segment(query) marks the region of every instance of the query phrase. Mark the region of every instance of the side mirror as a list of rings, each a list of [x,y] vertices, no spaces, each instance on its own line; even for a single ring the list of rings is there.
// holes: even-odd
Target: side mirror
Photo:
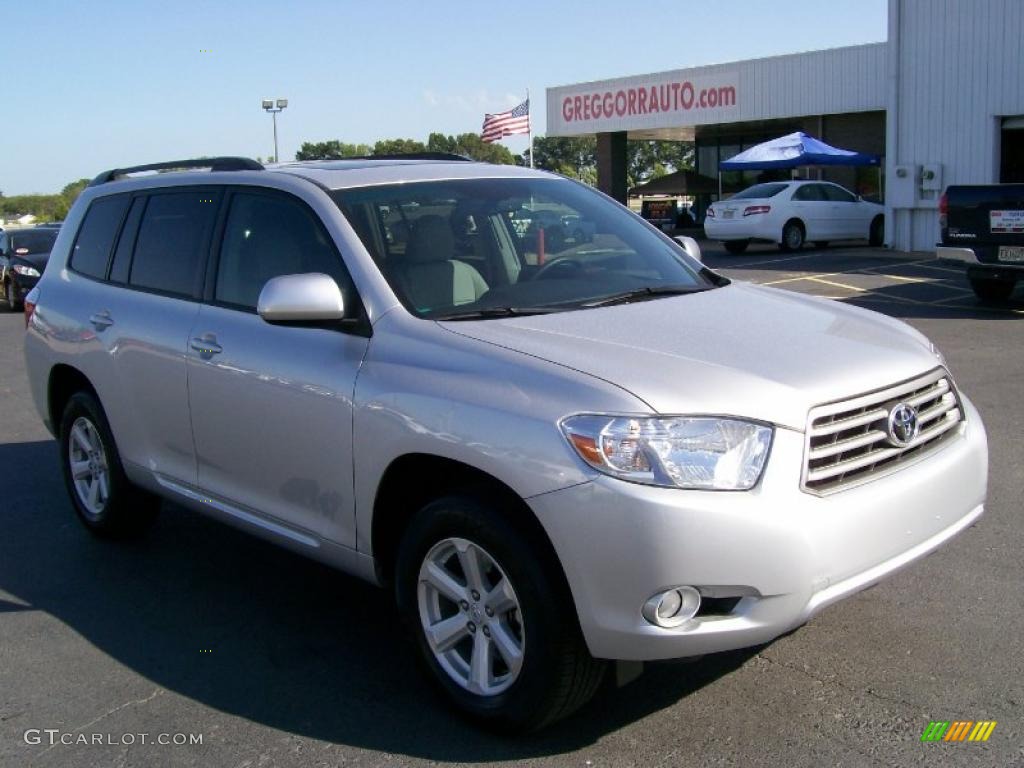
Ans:
[[[340,320],[344,318],[344,300],[340,288],[332,277],[322,273],[308,273],[277,276],[268,281],[261,291],[258,300],[257,311],[261,318],[268,323],[315,322]]]
[[[688,254],[697,261],[703,263],[702,255],[700,247],[697,241],[691,237],[677,234],[674,238]]]

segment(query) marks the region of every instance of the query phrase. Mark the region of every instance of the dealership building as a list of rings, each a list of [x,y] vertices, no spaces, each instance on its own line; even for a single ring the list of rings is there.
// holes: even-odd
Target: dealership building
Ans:
[[[547,136],[597,136],[599,188],[623,202],[627,198],[626,141],[636,139],[694,141],[696,172],[718,179],[720,162],[757,143],[801,130],[837,147],[883,156],[883,173],[877,168],[829,168],[812,171],[858,192],[883,198],[886,208],[886,243],[900,250],[932,250],[938,238],[938,201],[948,184],[1024,182],[1024,0],[889,0],[887,42],[787,55],[549,88],[547,92]],[[767,178],[755,172],[729,172],[721,175],[726,193]]]

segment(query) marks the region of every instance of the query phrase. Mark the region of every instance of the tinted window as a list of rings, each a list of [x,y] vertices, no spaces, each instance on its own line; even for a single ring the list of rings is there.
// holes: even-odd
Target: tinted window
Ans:
[[[834,202],[855,202],[856,197],[843,188],[833,185],[822,185],[825,195],[827,200]]]
[[[124,284],[128,281],[131,259],[140,220],[146,201],[146,197],[139,197],[134,200],[127,217],[116,247],[109,277],[111,281]]]
[[[24,232],[12,233],[11,238],[13,250],[17,253],[35,254],[40,253],[50,253],[57,235],[57,230],[33,230]]]
[[[113,243],[129,201],[126,195],[100,198],[92,202],[87,212],[74,246],[69,266],[83,274],[100,279],[104,278]]]
[[[269,279],[280,275],[320,272],[333,276],[343,290],[349,289],[348,278],[339,255],[318,219],[306,205],[295,199],[276,195],[249,193],[238,193],[233,196],[226,224],[219,262],[215,293],[215,301],[255,309],[260,291]]]
[[[130,273],[130,285],[185,296],[195,293],[200,282],[209,235],[216,217],[218,194],[208,189],[192,189],[180,192],[154,194],[149,198],[140,226]]]
[[[799,187],[794,193],[792,199],[799,201],[825,201],[826,199],[822,185],[816,184],[806,184]]]
[[[774,196],[785,190],[788,185],[784,183],[764,183],[757,184],[742,191],[733,196],[731,199],[758,199],[769,198]]]

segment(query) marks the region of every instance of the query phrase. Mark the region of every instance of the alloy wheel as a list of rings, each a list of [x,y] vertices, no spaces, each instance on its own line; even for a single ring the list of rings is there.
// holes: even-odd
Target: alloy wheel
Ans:
[[[466,539],[452,537],[440,541],[429,550],[421,563],[417,593],[419,617],[427,644],[437,662],[453,681],[465,690],[480,696],[495,696],[507,690],[519,676],[525,655],[525,634],[518,597],[512,584],[493,556],[480,546]]]
[[[106,453],[99,433],[96,427],[88,418],[81,416],[75,420],[69,433],[69,446],[68,457],[73,482],[78,499],[85,511],[93,517],[99,517],[103,512],[110,497],[110,473]]]

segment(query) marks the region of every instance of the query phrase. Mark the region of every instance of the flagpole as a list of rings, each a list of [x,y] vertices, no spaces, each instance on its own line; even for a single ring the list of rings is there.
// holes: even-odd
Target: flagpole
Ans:
[[[527,103],[528,107],[527,111],[528,123],[528,137],[529,145],[530,169],[534,168],[534,158],[532,136],[532,118],[529,100],[529,88],[526,89],[527,97]]]

